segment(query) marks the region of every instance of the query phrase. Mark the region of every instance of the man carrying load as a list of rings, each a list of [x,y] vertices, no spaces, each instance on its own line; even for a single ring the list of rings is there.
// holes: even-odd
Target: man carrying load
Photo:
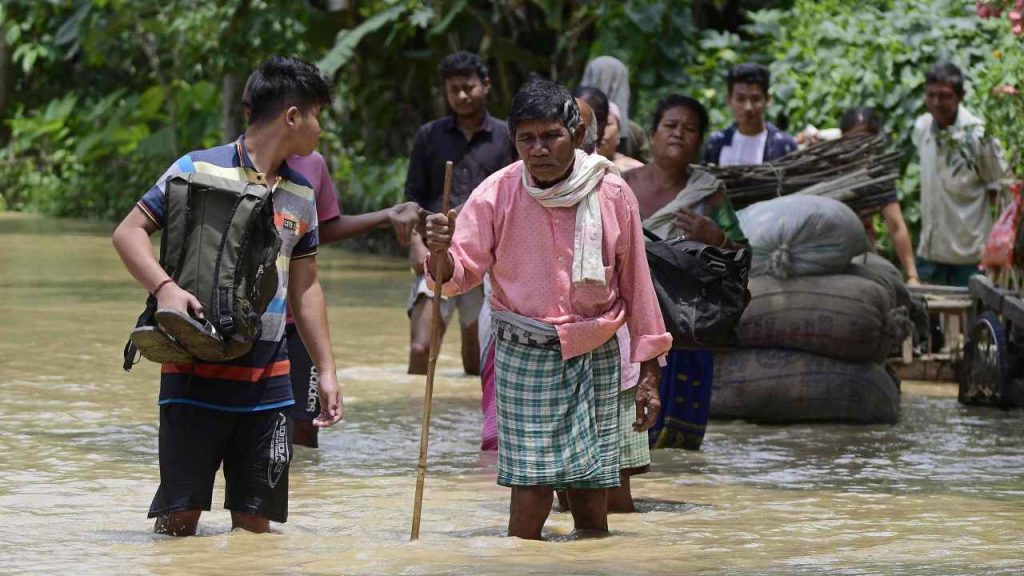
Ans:
[[[231,510],[233,526],[255,532],[269,532],[269,521],[286,522],[287,513],[288,468],[292,451],[287,412],[293,402],[286,341],[284,336],[286,299],[319,373],[320,414],[313,424],[328,427],[341,420],[342,408],[322,292],[317,277],[316,253],[318,241],[313,185],[285,162],[286,157],[313,153],[319,138],[318,112],[330,101],[329,87],[314,65],[292,58],[274,57],[260,65],[249,84],[249,128],[236,142],[184,155],[167,170],[114,231],[113,242],[130,274],[157,299],[157,309],[202,319],[204,311],[197,297],[176,285],[154,256],[149,237],[166,224],[165,184],[170,177],[196,172],[264,185],[272,190],[274,222],[281,240],[277,263],[279,280],[276,292],[261,319],[260,336],[248,353],[226,362],[165,363],[161,369],[159,451],[161,481],[148,515],[156,519],[155,532],[178,536],[194,535],[201,512],[210,509],[215,475],[223,463],[226,486],[225,507]]]

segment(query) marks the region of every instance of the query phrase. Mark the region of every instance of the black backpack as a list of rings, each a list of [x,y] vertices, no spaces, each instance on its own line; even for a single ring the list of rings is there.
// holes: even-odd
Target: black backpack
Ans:
[[[160,263],[171,278],[183,289],[195,295],[203,306],[205,322],[171,311],[157,310],[157,299],[151,295],[125,350],[125,369],[129,370],[136,360],[136,351],[154,362],[224,361],[239,357],[249,351],[262,332],[261,316],[277,292],[279,279],[276,264],[281,242],[274,220],[273,193],[265,185],[199,173],[170,176],[165,185],[165,225],[161,235]]]
[[[673,349],[715,349],[735,347],[738,342],[738,324],[750,299],[747,283],[752,254],[746,249],[732,250],[714,247],[679,237],[663,240],[645,229],[644,233],[651,240],[644,244],[654,286],[666,327],[673,337]]]

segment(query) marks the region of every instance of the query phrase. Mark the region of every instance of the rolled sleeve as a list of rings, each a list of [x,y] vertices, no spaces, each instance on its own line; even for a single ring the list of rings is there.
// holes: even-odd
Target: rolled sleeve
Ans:
[[[465,267],[460,260],[454,257],[450,249],[448,253],[452,258],[453,266],[452,277],[442,285],[441,289],[442,295],[449,297],[458,295],[471,289],[474,285],[465,288],[461,287],[468,285]],[[434,290],[436,283],[433,278],[430,254],[428,253],[424,260],[424,268],[427,286],[430,290]]]
[[[634,363],[637,363],[653,359],[659,359],[659,364],[663,366],[666,364],[661,360],[667,352],[671,349],[672,343],[672,338],[670,334],[666,333],[659,335],[649,335],[631,338],[631,358]]]

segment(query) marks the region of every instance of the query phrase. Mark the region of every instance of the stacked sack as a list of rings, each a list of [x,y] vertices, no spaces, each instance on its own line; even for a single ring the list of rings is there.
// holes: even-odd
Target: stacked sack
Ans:
[[[740,213],[741,226],[750,240],[754,259],[748,286],[752,297],[739,325],[739,349],[717,354],[711,417],[778,423],[801,421],[854,422],[895,422],[899,412],[899,384],[886,369],[885,360],[912,329],[908,316],[911,301],[899,271],[883,258],[871,253],[860,219],[843,203],[822,197],[794,195],[752,205]]]

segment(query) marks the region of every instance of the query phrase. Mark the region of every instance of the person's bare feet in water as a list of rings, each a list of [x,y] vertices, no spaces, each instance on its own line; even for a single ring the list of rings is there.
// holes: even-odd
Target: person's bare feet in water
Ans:
[[[649,465],[637,468],[627,469],[620,470],[620,486],[616,488],[612,488],[608,489],[608,513],[632,513],[636,512],[636,507],[631,492],[630,476],[643,473],[649,469]]]
[[[556,491],[558,506],[557,511],[561,513],[570,512],[570,506],[567,494],[565,490],[558,490]]]
[[[616,488],[609,488],[607,498],[607,513],[632,513],[636,512],[635,504],[631,493],[630,476],[646,472],[649,467],[644,465],[644,467],[622,470],[620,472],[620,486]],[[567,512],[571,511],[569,500],[566,491],[562,490],[556,491],[558,502],[557,512]]]

